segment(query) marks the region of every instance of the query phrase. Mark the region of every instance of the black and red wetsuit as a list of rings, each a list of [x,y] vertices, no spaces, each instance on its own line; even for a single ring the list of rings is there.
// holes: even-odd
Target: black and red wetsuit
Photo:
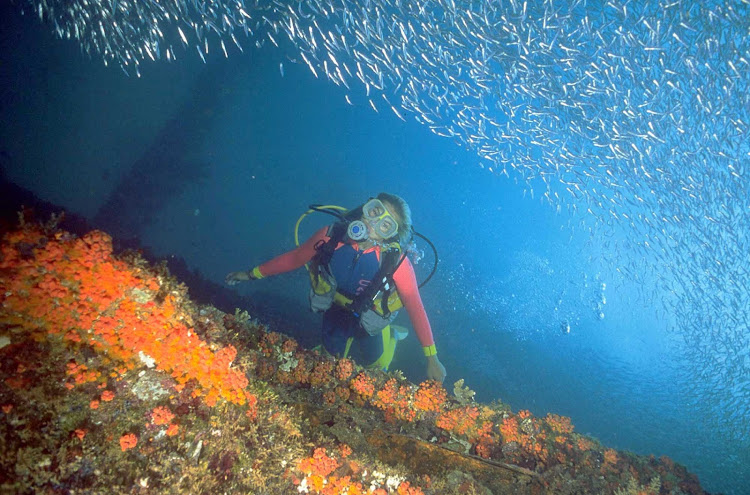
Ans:
[[[352,349],[352,356],[364,365],[376,362],[384,350],[382,336],[370,336],[359,326],[358,321],[350,311],[335,305],[323,315],[323,342],[328,352],[335,355],[343,356],[348,338],[352,338],[359,344],[357,349]],[[338,285],[338,291],[351,299],[369,284],[379,268],[381,251],[378,245],[361,251],[355,242],[339,242],[328,265]],[[407,257],[392,276],[399,296],[408,314],[420,342],[426,348],[434,345],[432,330],[421,299],[413,267]],[[330,239],[327,235],[329,228],[323,227],[297,248],[281,255],[259,266],[259,270],[264,277],[287,272],[301,267],[315,256],[316,252],[315,246]]]

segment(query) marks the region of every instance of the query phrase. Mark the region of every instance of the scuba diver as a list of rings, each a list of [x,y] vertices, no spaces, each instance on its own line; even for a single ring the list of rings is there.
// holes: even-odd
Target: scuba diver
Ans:
[[[248,271],[231,272],[226,277],[225,282],[231,286],[241,281],[256,280],[291,271],[306,264],[311,278],[310,301],[312,311],[323,313],[322,338],[324,349],[337,357],[350,357],[366,367],[387,370],[393,358],[397,341],[407,336],[404,328],[390,325],[401,307],[405,307],[424,351],[427,378],[442,382],[446,375],[446,370],[438,358],[431,327],[422,302],[413,266],[405,252],[413,233],[427,239],[412,230],[410,207],[401,197],[381,192],[377,197],[350,211],[340,207],[326,206],[314,206],[299,219],[296,228],[307,214],[313,211],[321,211],[338,217],[339,221],[316,232],[304,243],[293,250],[272,259]],[[344,210],[343,215],[333,210]]]

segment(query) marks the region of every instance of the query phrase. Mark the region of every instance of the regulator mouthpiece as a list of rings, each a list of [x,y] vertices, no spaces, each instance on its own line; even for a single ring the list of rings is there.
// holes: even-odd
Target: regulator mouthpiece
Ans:
[[[361,220],[357,220],[350,223],[347,230],[347,234],[350,239],[357,242],[365,240],[368,238],[368,233],[366,225]]]

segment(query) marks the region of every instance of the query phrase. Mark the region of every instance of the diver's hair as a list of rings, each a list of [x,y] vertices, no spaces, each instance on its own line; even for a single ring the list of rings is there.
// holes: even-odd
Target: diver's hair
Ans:
[[[377,195],[377,199],[383,202],[387,202],[394,207],[395,213],[400,219],[398,232],[399,242],[404,246],[408,243],[411,237],[412,225],[412,220],[411,209],[404,199],[399,196],[383,192],[382,192]]]

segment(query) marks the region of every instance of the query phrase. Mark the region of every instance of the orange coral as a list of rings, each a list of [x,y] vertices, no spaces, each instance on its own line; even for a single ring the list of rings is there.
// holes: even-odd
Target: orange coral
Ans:
[[[352,454],[352,449],[346,444],[341,444],[339,447],[339,452],[341,456],[341,457],[345,458]]]
[[[29,379],[23,376],[14,376],[6,379],[4,383],[12,389],[20,389],[25,387],[29,383]],[[75,386],[72,384],[65,384],[71,386],[68,388],[72,388]]]
[[[342,400],[348,400],[350,396],[350,389],[343,386],[338,386],[340,387],[336,387],[335,392]]]
[[[363,372],[360,372],[350,383],[350,388],[355,392],[365,399],[369,399],[374,394],[375,390],[375,385],[373,380],[370,376]]]
[[[310,374],[309,381],[312,387],[319,387],[329,382],[332,377],[333,367],[333,363],[329,361],[323,361],[316,364]]]
[[[391,378],[385,384],[373,397],[372,404],[385,411],[387,421],[398,419],[406,421],[410,421],[414,420],[416,416],[416,412],[411,406],[412,393],[410,387],[406,385],[399,385],[395,378]]]
[[[166,435],[170,436],[174,436],[178,434],[179,427],[175,424],[171,424],[167,429],[166,431]]]
[[[439,427],[451,431],[456,434],[461,435],[466,434],[474,425],[475,421],[479,416],[479,411],[476,407],[470,406],[466,406],[447,411],[437,417],[436,424]]]
[[[287,338],[283,343],[281,347],[282,352],[287,353],[292,353],[297,349],[298,345],[298,344],[295,339]]]
[[[411,487],[410,482],[404,482],[399,484],[397,491],[398,495],[423,495],[422,490],[417,487]]]
[[[605,464],[613,465],[617,463],[619,458],[618,454],[615,450],[610,448],[611,449],[606,449],[604,452],[604,458]]]
[[[160,304],[143,300],[143,294],[152,294],[160,288],[157,281],[113,258],[110,236],[102,232],[93,231],[78,239],[66,234],[47,235],[39,228],[27,226],[6,236],[0,251],[0,284],[8,288],[0,297],[4,312],[12,316],[13,322],[33,335],[58,334],[71,345],[85,342],[131,369],[140,366],[143,356],[153,359],[158,368],[171,374],[181,385],[193,379],[197,382],[199,392],[211,406],[221,399],[241,405],[247,401],[247,378],[241,371],[230,368],[237,351],[230,346],[214,352],[179,319],[181,310],[177,299],[171,294]],[[84,365],[70,363],[68,372],[73,382],[66,386],[99,380],[98,373],[86,369]],[[101,400],[107,400],[106,391]]]
[[[174,419],[175,415],[166,407],[160,406],[153,409],[151,414],[152,422],[156,425],[162,425],[170,423]]]
[[[282,337],[278,332],[267,332],[262,339],[268,346],[272,347],[276,345],[281,341]]]
[[[594,444],[593,442],[583,437],[579,437],[576,442],[576,446],[577,446],[579,450],[584,451],[590,450],[593,448]]]
[[[301,460],[298,465],[298,469],[304,473],[304,480],[294,479],[295,484],[301,484],[299,491],[323,495],[338,495],[343,494],[352,495],[377,494],[385,494],[389,493],[386,488],[378,487],[373,483],[369,490],[365,490],[360,482],[352,482],[350,474],[357,474],[361,473],[361,467],[354,461],[346,463],[342,467],[341,463],[332,456],[327,455],[325,448],[315,448],[313,456]],[[400,483],[394,492],[400,495],[423,495],[422,489],[411,486],[410,482],[405,481]],[[345,457],[351,454],[351,449],[343,443],[339,448],[341,456]],[[344,470],[348,468],[347,475],[343,476],[333,475],[340,466]]]
[[[486,459],[492,458],[493,451],[497,444],[496,439],[491,435],[484,433],[480,435],[479,440],[475,447],[477,455]]]
[[[547,422],[554,432],[562,434],[568,434],[573,432],[574,428],[569,417],[561,416],[550,413],[545,418]]]
[[[133,433],[129,433],[121,436],[120,441],[121,450],[124,451],[128,450],[136,446],[137,442],[137,438]]]
[[[337,395],[335,391],[333,390],[328,390],[323,393],[323,398],[326,403],[331,404],[335,404]]]
[[[340,381],[344,381],[348,379],[354,371],[354,365],[351,360],[346,358],[341,358],[336,364],[335,370],[335,374],[336,378]]]
[[[506,443],[512,442],[516,442],[520,441],[521,434],[518,428],[518,420],[512,416],[508,416],[510,417],[505,418],[500,426],[500,432],[503,437],[503,441]]]
[[[257,407],[258,401],[257,396],[248,393],[247,398],[247,406],[248,408],[246,412],[246,416],[254,421],[257,417],[257,411],[258,413]]]
[[[66,364],[66,374],[71,377],[76,385],[97,381],[101,376],[100,372],[89,370],[86,365],[71,362]],[[78,335],[76,332],[76,338]]]
[[[339,465],[338,461],[326,454],[326,449],[321,447],[314,450],[313,456],[302,460],[299,464],[298,468],[303,472],[309,475],[317,475],[325,478],[335,470]]]
[[[420,384],[418,389],[414,396],[414,406],[419,410],[431,412],[439,412],[444,408],[447,398],[447,394],[445,390],[439,382],[431,380],[429,380]]]

